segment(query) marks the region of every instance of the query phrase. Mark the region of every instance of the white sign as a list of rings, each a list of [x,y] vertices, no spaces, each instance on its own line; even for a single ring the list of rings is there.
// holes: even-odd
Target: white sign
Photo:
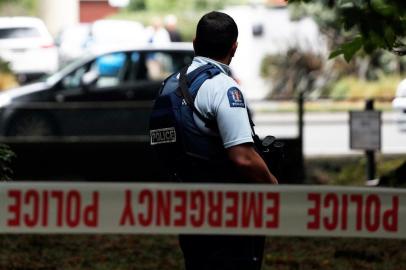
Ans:
[[[371,150],[379,150],[381,147],[381,111],[350,111],[350,149]]]
[[[0,184],[0,233],[89,233],[164,234],[230,234],[292,236],[366,237],[406,239],[406,190],[383,188],[366,188],[304,185],[298,186],[291,185],[203,184],[151,183],[59,183],[6,182]]]
[[[131,0],[108,0],[109,5],[113,7],[124,7],[128,6],[128,5],[130,1]]]

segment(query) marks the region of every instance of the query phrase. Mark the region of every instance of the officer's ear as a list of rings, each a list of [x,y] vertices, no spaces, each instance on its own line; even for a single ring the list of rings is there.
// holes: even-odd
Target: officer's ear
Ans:
[[[235,41],[232,46],[230,50],[230,56],[233,57],[234,57],[236,51],[238,46],[238,42],[236,41]]]
[[[194,37],[193,40],[193,46],[195,52],[196,50],[196,37]]]

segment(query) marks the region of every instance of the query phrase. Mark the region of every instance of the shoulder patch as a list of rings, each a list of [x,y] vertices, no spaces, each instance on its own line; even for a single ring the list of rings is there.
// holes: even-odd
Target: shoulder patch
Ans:
[[[238,107],[245,108],[245,104],[243,96],[240,90],[236,87],[232,87],[228,89],[227,94],[230,106],[231,107]]]

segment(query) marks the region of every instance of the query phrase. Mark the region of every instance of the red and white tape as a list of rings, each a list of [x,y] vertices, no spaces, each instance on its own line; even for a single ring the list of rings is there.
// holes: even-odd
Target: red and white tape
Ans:
[[[6,182],[0,184],[0,233],[114,233],[137,234],[175,234],[184,233],[207,234],[231,234],[293,236],[369,237],[406,239],[406,190],[382,188],[366,188],[301,185],[303,186],[269,185],[147,183],[68,183]]]

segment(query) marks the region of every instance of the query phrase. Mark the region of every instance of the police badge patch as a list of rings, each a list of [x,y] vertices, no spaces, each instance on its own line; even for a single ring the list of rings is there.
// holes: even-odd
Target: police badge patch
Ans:
[[[228,91],[227,93],[230,105],[230,107],[238,107],[245,108],[245,104],[243,96],[241,92],[238,88],[234,87],[231,87]]]

